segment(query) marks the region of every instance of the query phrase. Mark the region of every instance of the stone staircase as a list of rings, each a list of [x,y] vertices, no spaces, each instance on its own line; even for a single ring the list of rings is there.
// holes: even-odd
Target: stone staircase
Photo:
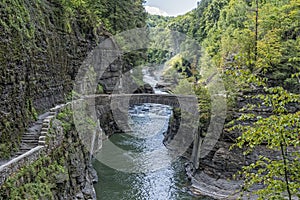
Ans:
[[[57,113],[60,112],[61,108],[68,104],[62,104],[50,109],[49,111],[39,116],[37,121],[33,123],[31,127],[27,129],[27,130],[23,135],[21,139],[20,149],[17,153],[8,160],[4,160],[0,161],[0,186],[5,182],[7,178],[13,174],[25,165],[33,162],[39,158],[43,154],[47,154],[47,148],[54,148],[56,147],[51,144],[50,147],[46,144],[46,140],[47,134],[51,126],[51,121],[55,118]],[[56,145],[60,145],[62,143],[57,142]]]
[[[54,117],[56,114],[56,112],[46,112],[38,117],[38,119],[23,135],[21,139],[20,150],[16,153],[15,157],[19,156],[25,153],[38,146],[39,145],[45,145],[45,136],[50,126],[50,119]]]

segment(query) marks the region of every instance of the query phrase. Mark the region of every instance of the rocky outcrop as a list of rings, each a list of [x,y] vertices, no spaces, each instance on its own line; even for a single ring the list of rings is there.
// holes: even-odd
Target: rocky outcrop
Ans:
[[[151,85],[146,83],[147,84],[145,84],[142,86],[138,87],[138,89],[133,92],[138,94],[139,93],[143,93],[154,94],[154,90]]]
[[[175,136],[177,133],[179,129],[181,118],[181,113],[179,109],[173,109],[173,112],[169,122],[167,131],[164,134],[164,139],[163,141],[164,145],[168,145]]]
[[[161,90],[163,92],[170,92],[172,90],[172,86],[173,86],[175,85],[171,83],[161,82],[163,81],[159,82],[155,85],[155,88]]]
[[[229,122],[238,118],[243,114],[248,113],[256,114],[258,116],[267,117],[272,114],[272,109],[267,107],[262,106],[253,110],[249,110],[241,111],[240,109],[249,104],[260,104],[259,100],[251,97],[257,94],[263,94],[263,90],[257,89],[258,90],[246,91],[237,96],[236,105],[227,112],[226,123],[224,127],[223,132],[217,143],[207,156],[199,160],[199,167],[196,171],[195,167],[189,164],[187,168],[187,173],[191,180],[194,192],[199,195],[210,196],[217,199],[237,199],[242,188],[242,183],[239,179],[240,177],[233,178],[233,175],[238,175],[237,173],[241,170],[243,166],[248,165],[258,160],[260,154],[274,160],[280,159],[280,152],[270,150],[263,145],[257,147],[250,153],[246,155],[242,154],[244,149],[235,148],[231,149],[229,148],[235,143],[235,139],[241,135],[241,132],[229,130],[232,125],[228,125]],[[299,105],[294,105],[292,104],[288,106],[288,110],[293,113],[300,110]],[[241,122],[235,122],[235,124],[250,125],[256,121],[254,119]],[[257,199],[250,191],[249,195],[250,199]],[[204,138],[205,132],[204,130],[199,130]],[[256,186],[251,189],[255,190],[262,186]]]
[[[57,175],[55,180],[56,188],[53,193],[53,197],[56,199],[96,199],[96,194],[93,185],[98,180],[96,172],[91,164],[90,156],[88,152],[78,139],[80,137],[76,131],[71,131],[65,139],[62,147],[55,152],[60,152],[52,156],[63,158],[64,162],[60,165],[65,169],[64,172]]]

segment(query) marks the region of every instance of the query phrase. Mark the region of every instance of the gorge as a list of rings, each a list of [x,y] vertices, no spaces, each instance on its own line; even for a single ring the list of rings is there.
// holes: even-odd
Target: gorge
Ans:
[[[195,9],[183,15],[175,17],[152,16],[145,12],[142,0],[97,1],[87,0],[2,0],[0,6],[0,199],[163,199],[248,199],[300,199],[300,145],[299,141],[300,125],[300,67],[300,4],[299,0],[270,1],[248,0],[201,0]]]

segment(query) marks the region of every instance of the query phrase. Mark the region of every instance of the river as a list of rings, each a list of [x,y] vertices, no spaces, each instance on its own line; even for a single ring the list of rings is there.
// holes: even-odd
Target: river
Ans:
[[[185,174],[184,164],[187,160],[183,158],[178,158],[168,166],[141,173],[132,173],[124,172],[109,167],[99,161],[94,161],[94,165],[99,177],[99,182],[95,186],[98,200],[180,200],[209,199],[207,198],[193,196],[189,189],[190,184]],[[142,155],[153,151],[156,149],[164,149],[163,140],[163,133],[167,130],[169,121],[172,111],[170,107],[156,104],[144,104],[142,105],[136,105],[128,110],[128,114],[130,117],[130,124],[132,132],[128,134],[116,134],[110,137],[110,141],[122,149],[127,151],[138,152]],[[150,83],[153,87],[156,81],[149,73],[144,71],[144,81]],[[156,159],[163,160],[168,159],[166,154],[158,154]],[[146,163],[140,162],[137,159],[136,163],[142,168],[145,168]]]

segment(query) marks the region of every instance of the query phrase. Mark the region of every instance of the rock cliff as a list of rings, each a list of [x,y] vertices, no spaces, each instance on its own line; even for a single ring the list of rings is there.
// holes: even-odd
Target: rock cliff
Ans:
[[[86,19],[86,15],[80,11],[71,14],[67,12],[60,1],[45,0],[37,1],[26,0],[22,1],[12,0],[0,2],[0,11],[1,15],[0,24],[0,153],[0,160],[7,160],[19,150],[21,139],[27,128],[37,119],[39,115],[58,104],[65,102],[69,98],[77,72],[82,62],[90,51],[101,41],[109,37],[108,33],[95,25],[92,19]],[[93,188],[93,182],[97,180],[97,176],[91,165],[90,157],[80,140],[77,132],[73,128],[66,132],[61,145],[52,151],[40,155],[39,159],[33,163],[22,168],[2,185],[0,199],[91,199],[95,199],[95,194]]]
[[[87,54],[96,44],[100,37],[101,33],[100,29],[95,29],[90,23],[84,23],[83,16],[76,12],[74,16],[67,16],[62,5],[57,1],[49,1],[47,0],[35,1],[26,0],[22,1],[11,0],[13,1],[1,1],[0,6],[1,17],[0,22],[0,112],[0,157],[9,157],[12,152],[17,151],[22,134],[28,126],[30,122],[34,121],[37,115],[59,103],[64,102],[72,89],[72,84],[79,66],[85,58]]]

